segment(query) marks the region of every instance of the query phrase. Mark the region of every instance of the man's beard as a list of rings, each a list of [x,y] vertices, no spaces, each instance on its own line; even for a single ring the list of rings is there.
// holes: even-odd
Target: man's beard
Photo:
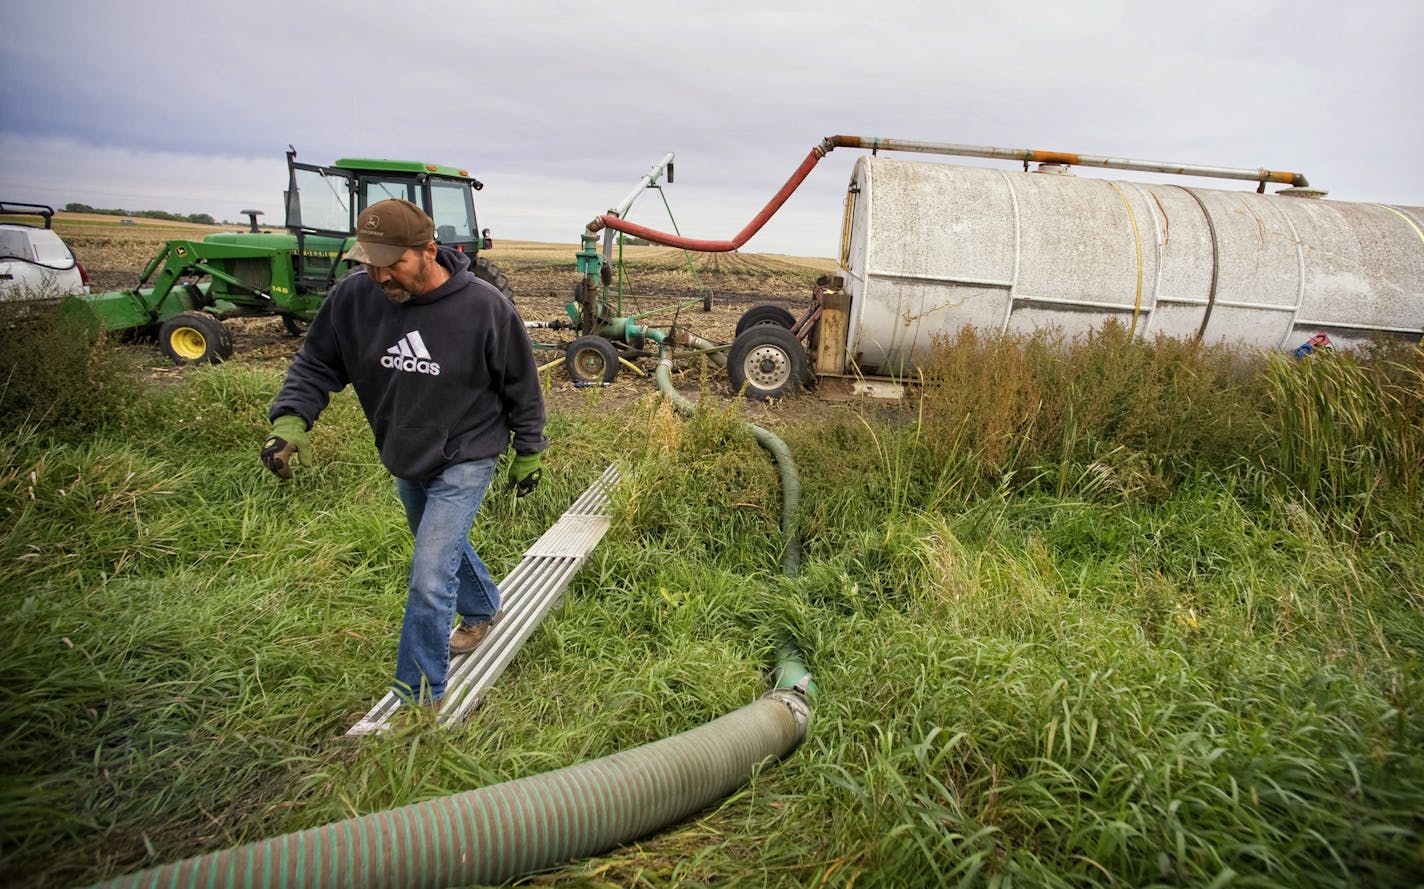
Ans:
[[[393,303],[399,305],[406,303],[413,298],[411,293],[401,288],[390,289],[382,287],[383,291],[388,299]]]

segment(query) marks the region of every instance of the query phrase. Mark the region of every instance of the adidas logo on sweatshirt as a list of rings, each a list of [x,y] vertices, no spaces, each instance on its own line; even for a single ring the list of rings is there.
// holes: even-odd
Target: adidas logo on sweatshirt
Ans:
[[[424,343],[419,331],[413,331],[399,338],[396,344],[386,350],[386,354],[381,357],[381,366],[395,370],[428,374],[434,376],[440,373],[440,365],[430,360],[431,356]]]

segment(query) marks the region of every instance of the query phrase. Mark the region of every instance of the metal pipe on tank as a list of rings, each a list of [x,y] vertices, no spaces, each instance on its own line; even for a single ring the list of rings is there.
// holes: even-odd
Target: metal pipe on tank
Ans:
[[[886,150],[1042,163],[1049,163],[1260,182],[1270,182],[1307,187],[1308,181],[1304,175],[1296,172],[1226,167],[1108,157],[1065,152],[913,141],[872,137],[837,135],[824,140],[831,147],[848,147],[874,151]]]

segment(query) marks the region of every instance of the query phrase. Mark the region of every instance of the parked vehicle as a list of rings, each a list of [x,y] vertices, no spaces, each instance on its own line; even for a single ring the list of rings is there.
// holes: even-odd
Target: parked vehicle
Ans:
[[[88,275],[66,243],[52,228],[53,209],[46,205],[11,202],[0,202],[0,302],[47,304],[66,296],[90,293]],[[42,219],[42,227],[18,221],[20,217]]]

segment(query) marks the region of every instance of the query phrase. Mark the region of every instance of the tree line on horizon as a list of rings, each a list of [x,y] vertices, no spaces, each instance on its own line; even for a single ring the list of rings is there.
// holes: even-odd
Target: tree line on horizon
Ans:
[[[142,210],[134,211],[122,209],[109,209],[92,207],[82,203],[72,202],[65,205],[63,209],[67,212],[133,217],[149,218],[167,221],[173,221],[212,225],[218,224],[214,217],[205,213],[182,214],[158,210]]]

